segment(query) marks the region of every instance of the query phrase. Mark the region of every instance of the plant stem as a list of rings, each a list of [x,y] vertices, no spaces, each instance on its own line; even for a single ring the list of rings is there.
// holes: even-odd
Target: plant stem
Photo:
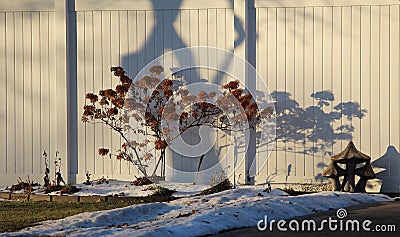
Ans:
[[[101,118],[101,122],[102,120],[106,125],[110,126],[113,130],[119,133],[121,137],[125,140],[126,144],[133,150],[136,156],[137,163],[132,162],[139,170],[145,177],[148,177],[146,170],[142,164],[140,160],[140,158],[135,147],[131,146],[130,142],[129,141],[123,133],[121,129],[118,128],[110,123],[105,119]]]

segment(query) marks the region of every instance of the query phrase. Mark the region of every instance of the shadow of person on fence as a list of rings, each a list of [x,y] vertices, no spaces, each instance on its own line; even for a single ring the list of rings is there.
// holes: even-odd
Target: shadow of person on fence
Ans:
[[[143,67],[154,59],[162,55],[167,52],[182,48],[195,46],[186,44],[176,30],[173,23],[176,21],[180,11],[174,9],[180,9],[183,0],[171,0],[162,4],[167,4],[169,9],[170,15],[164,15],[165,11],[157,10],[154,11],[154,24],[153,28],[148,30],[151,32],[149,36],[146,36],[146,44],[135,52],[122,57],[121,66],[127,71],[130,76],[136,75],[141,70],[140,66]],[[234,23],[235,37],[234,45],[236,46],[240,45],[244,42],[245,36],[243,23],[234,14]],[[190,77],[192,82],[197,82],[202,79],[198,73],[187,70],[186,72],[180,72],[183,76]],[[144,60],[143,65],[138,65],[137,72],[130,66],[132,62],[139,61],[140,60]],[[207,78],[207,80],[216,83],[221,83],[220,78],[217,74],[214,78]],[[219,70],[223,70],[229,67],[230,62],[232,61],[228,60],[224,64]],[[165,24],[165,16],[171,17],[170,20],[171,25],[167,26]],[[179,62],[189,60],[188,58],[179,58],[179,56],[175,59]],[[159,1],[151,0],[154,10],[156,5],[160,3]],[[146,57],[146,52],[154,52],[154,55],[150,55],[150,57]],[[166,35],[164,29],[170,29],[170,34]],[[157,29],[163,29],[164,32],[156,32]],[[183,34],[188,34],[191,32],[183,32]],[[226,49],[229,51],[235,50],[233,49]],[[189,59],[194,62],[193,58]],[[200,45],[204,47],[208,45]],[[159,45],[156,48],[155,45]]]
[[[164,9],[172,9],[170,10],[154,10],[154,27],[145,30],[152,33],[145,36],[146,38],[145,44],[134,53],[130,53],[124,56],[121,61],[121,65],[128,73],[132,78],[146,65],[155,59],[166,53],[177,49],[194,46],[186,43],[175,29],[174,22],[178,20],[182,0],[171,0],[164,3],[154,0],[151,1],[153,8],[154,9],[161,6],[155,4],[166,4],[169,6]],[[179,71],[179,63],[190,60],[194,63],[193,55],[189,58],[182,58],[178,55],[174,55],[174,63],[176,61],[173,66],[178,68],[171,69],[171,71],[176,72],[173,76],[175,80],[180,81],[178,84],[185,85],[190,81],[192,83],[209,81],[218,84],[222,83],[221,78],[218,74],[213,78],[201,78],[198,70],[187,70]],[[234,45],[239,45],[243,43],[245,38],[244,28],[238,18],[234,15],[235,27],[235,40]],[[218,148],[214,148],[215,150],[207,152],[207,156],[211,158],[215,156],[218,158]],[[201,168],[206,169],[217,161],[213,161],[205,162]],[[223,70],[229,67],[231,61],[227,60],[222,67],[225,67],[218,70]],[[189,171],[186,169],[193,169],[193,172],[197,167],[197,162],[192,162],[196,166],[190,167],[185,167],[185,171]],[[177,163],[181,163],[182,157],[177,156]],[[182,32],[182,34],[188,34],[191,32]],[[158,29],[163,29],[160,33]],[[233,48],[228,50],[233,52]],[[136,65],[137,62],[137,67],[131,65]]]

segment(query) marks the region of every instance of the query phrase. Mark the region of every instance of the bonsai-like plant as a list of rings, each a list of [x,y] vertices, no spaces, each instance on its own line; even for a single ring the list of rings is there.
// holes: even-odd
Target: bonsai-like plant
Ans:
[[[149,74],[134,83],[132,81],[121,67],[112,67],[111,71],[119,78],[119,82],[114,89],[105,89],[96,94],[91,92],[86,94],[87,103],[84,107],[82,121],[86,123],[103,123],[120,135],[123,141],[122,147],[117,150],[116,158],[126,160],[134,164],[144,177],[148,177],[148,164],[155,153],[157,157],[151,176],[155,175],[161,163],[165,164],[165,151],[169,144],[180,135],[190,128],[205,125],[227,131],[236,131],[242,129],[256,128],[261,119],[272,116],[273,111],[272,107],[259,112],[258,107],[251,94],[242,89],[239,81],[231,81],[222,87],[223,93],[218,93],[214,91],[200,91],[196,94],[192,94],[177,82],[167,78],[162,78],[163,68],[159,66],[154,66],[149,69]],[[109,148],[99,148],[99,156],[111,155]],[[170,124],[179,120],[179,128]],[[165,167],[161,171],[161,176],[165,175]],[[212,99],[216,104],[207,102]],[[132,138],[132,134],[137,136]]]

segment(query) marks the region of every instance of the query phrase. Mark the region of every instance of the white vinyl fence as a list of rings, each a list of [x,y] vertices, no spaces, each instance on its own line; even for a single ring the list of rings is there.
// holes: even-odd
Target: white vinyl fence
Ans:
[[[0,185],[11,185],[19,177],[41,181],[44,174],[43,150],[47,151],[53,162],[55,151],[61,152],[63,174],[72,182],[83,182],[87,170],[96,178],[103,177],[129,179],[138,174],[135,168],[123,161],[98,157],[97,148],[104,146],[117,149],[120,145],[120,138],[103,125],[84,125],[80,120],[86,92],[113,86],[115,82],[109,70],[111,66],[122,65],[133,79],[140,69],[155,58],[174,49],[193,46],[211,46],[231,51],[252,63],[265,81],[276,102],[277,118],[277,143],[267,163],[256,177],[256,182],[294,183],[319,181],[330,156],[340,152],[351,139],[360,150],[372,157],[374,166],[382,183],[382,191],[400,192],[400,111],[398,107],[400,100],[400,0],[340,0],[336,1],[318,0],[252,0],[167,0],[28,0],[10,1],[0,0],[0,153]],[[217,73],[199,69],[195,74],[199,77],[222,83],[230,79]],[[174,154],[170,153],[169,160],[175,161]],[[194,165],[182,163],[173,165],[190,166]]]

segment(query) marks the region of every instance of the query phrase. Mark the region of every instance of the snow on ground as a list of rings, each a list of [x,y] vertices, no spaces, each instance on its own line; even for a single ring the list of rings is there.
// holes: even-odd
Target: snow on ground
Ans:
[[[236,189],[206,196],[187,197],[166,203],[156,203],[136,205],[112,210],[84,213],[58,220],[46,221],[37,226],[28,228],[16,233],[4,233],[4,235],[43,235],[66,236],[183,236],[198,236],[218,233],[223,230],[246,227],[256,226],[258,221],[268,214],[268,220],[274,220],[285,219],[309,214],[315,211],[323,211],[332,208],[336,209],[357,204],[371,202],[391,201],[394,200],[384,195],[376,195],[336,192],[324,192],[299,196],[289,196],[281,190],[273,189],[271,193],[262,193],[263,186],[244,186]],[[260,192],[264,196],[259,196]]]
[[[174,196],[178,197],[182,197],[189,196],[200,193],[203,190],[209,187],[209,185],[203,185],[188,183],[179,183],[162,181],[158,184],[154,184],[141,186],[135,186],[130,183],[133,183],[128,181],[112,180],[108,180],[108,184],[104,182],[98,185],[95,181],[92,185],[80,184],[75,185],[82,190],[72,195],[73,196],[92,196],[96,195],[103,196],[112,196],[116,195],[121,196],[147,196],[154,192],[151,190],[144,190],[151,186],[155,186],[159,185],[163,187],[175,190]],[[38,194],[45,194],[41,186],[35,186],[33,193]],[[60,191],[55,191],[57,192],[48,193],[48,195],[60,195]],[[19,191],[15,191],[14,193],[24,193],[24,189]],[[9,191],[4,189],[0,189],[0,191]]]
[[[103,183],[99,184],[95,183],[91,185],[81,184],[75,185],[82,190],[72,195],[75,196],[92,196],[96,195],[103,196],[112,196],[116,195],[121,196],[147,196],[153,193],[153,190],[145,190],[152,186],[154,187],[158,185],[167,188],[175,190],[174,196],[178,197],[182,197],[189,196],[200,193],[203,190],[209,187],[209,185],[200,185],[189,183],[161,182],[157,184],[138,186],[133,185],[128,181],[112,180],[108,180],[108,183]],[[59,195],[60,192],[48,193],[51,195]],[[38,194],[41,192],[37,192]]]
[[[10,200],[2,198],[0,198],[0,203],[2,201],[13,202],[17,202],[17,200]]]
[[[190,183],[161,182],[158,184],[147,185],[141,186],[136,186],[132,185],[130,181],[109,180],[107,185],[106,183],[89,185],[82,184],[76,185],[77,187],[83,189],[73,195],[83,196],[100,195],[100,196],[117,195],[124,194],[121,196],[146,196],[152,194],[153,190],[143,190],[150,186],[154,186],[159,185],[166,188],[172,189],[178,191],[173,195],[177,197],[189,196],[196,194],[205,189],[209,187],[208,185],[198,185]]]

